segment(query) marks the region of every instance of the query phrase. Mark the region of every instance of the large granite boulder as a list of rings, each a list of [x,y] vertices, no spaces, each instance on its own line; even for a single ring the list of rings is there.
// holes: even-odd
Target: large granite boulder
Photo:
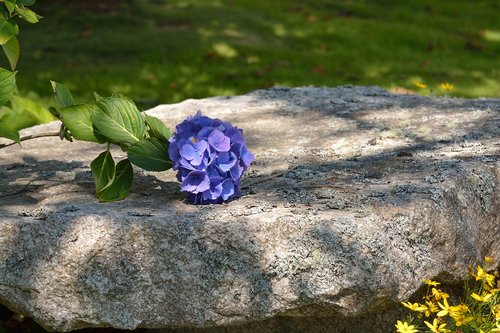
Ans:
[[[416,292],[424,278],[437,278],[450,282],[464,280],[468,267],[487,255],[500,261],[500,165],[500,99],[467,100],[391,94],[378,87],[346,87],[334,88],[276,88],[234,97],[217,97],[159,106],[147,112],[164,120],[171,127],[198,110],[212,117],[218,117],[242,127],[256,159],[243,182],[243,197],[225,205],[195,206],[185,201],[172,171],[153,173],[136,170],[130,198],[116,203],[99,203],[94,196],[94,186],[89,164],[104,147],[84,142],[65,143],[54,137],[32,140],[0,150],[0,303],[31,317],[49,330],[68,331],[86,327],[145,328],[182,328],[199,332],[355,332],[364,329],[371,332],[392,332],[392,316],[398,304]],[[57,122],[27,130],[24,134],[58,130]],[[113,156],[125,157],[118,149]]]

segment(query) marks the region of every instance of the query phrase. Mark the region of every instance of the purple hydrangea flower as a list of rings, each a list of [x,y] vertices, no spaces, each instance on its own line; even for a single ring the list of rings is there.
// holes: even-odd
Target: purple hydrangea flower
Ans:
[[[169,155],[173,163],[173,169],[177,171],[177,178],[181,184],[181,190],[187,192],[189,200],[196,204],[223,203],[241,195],[241,178],[243,174],[254,160],[254,156],[246,147],[243,131],[228,122],[224,122],[218,119],[214,119],[204,116],[198,111],[195,115],[189,117],[177,126],[172,137],[170,138]]]

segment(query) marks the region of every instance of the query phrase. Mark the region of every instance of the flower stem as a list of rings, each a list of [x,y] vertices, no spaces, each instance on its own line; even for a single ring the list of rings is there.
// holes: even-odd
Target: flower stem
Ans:
[[[59,136],[59,134],[58,132],[54,132],[52,133],[42,133],[30,135],[25,136],[20,138],[20,142],[43,137],[48,137]],[[18,142],[13,142],[5,144],[0,144],[0,149],[16,144]]]

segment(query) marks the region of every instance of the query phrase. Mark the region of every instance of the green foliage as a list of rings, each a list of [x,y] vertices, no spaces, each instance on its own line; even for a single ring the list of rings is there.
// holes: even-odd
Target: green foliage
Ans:
[[[11,72],[5,69],[1,68],[0,69],[0,105],[4,105],[5,104],[10,100],[16,89],[16,82],[15,77],[16,73],[15,72]]]
[[[105,141],[97,139],[94,132],[92,116],[98,112],[97,106],[90,104],[80,104],[78,105],[71,105],[63,108],[58,111],[60,119],[63,123],[65,128],[69,131],[72,137],[78,140],[102,143]]]
[[[54,81],[50,81],[52,86],[54,95],[57,103],[59,107],[63,108],[75,104],[72,96],[68,89],[63,85],[60,83]]]
[[[145,121],[147,126],[147,130],[150,137],[159,139],[160,140],[168,143],[168,139],[172,136],[172,133],[169,128],[166,127],[162,121],[155,117],[147,115],[144,115]]]
[[[97,194],[98,199],[102,202],[116,201],[125,199],[128,195],[133,179],[133,171],[132,166],[129,160],[122,160],[116,165],[115,174],[114,178],[108,183],[108,185],[99,192]]]
[[[22,97],[18,95],[13,95],[10,102],[12,109],[17,110],[19,114],[23,114],[25,118],[26,117],[30,117],[35,120],[36,124],[45,123],[52,121],[53,117],[48,110],[36,102],[30,99]]]
[[[92,115],[92,121],[97,130],[104,136],[108,138],[110,142],[121,145],[123,147],[130,146],[141,140],[144,136],[145,132],[145,122],[134,103],[130,100],[124,97],[110,97],[98,100],[97,105],[101,112],[97,112]]]
[[[133,178],[133,172],[131,164],[128,160],[122,160],[116,165],[116,167],[108,147],[107,150],[99,155],[91,164],[91,168],[96,184],[96,195],[101,202],[122,200],[127,197]]]
[[[6,123],[2,123],[1,120],[3,118],[0,118],[0,137],[4,137],[14,141],[18,143],[19,144],[20,143],[20,139],[19,132],[13,128],[11,127]]]
[[[168,153],[168,144],[156,138],[147,138],[149,139],[144,139],[138,142],[129,148],[127,150],[128,157],[131,162],[139,167],[149,171],[163,171],[171,168],[172,166]]]
[[[52,111],[62,122],[60,137],[71,141],[73,139],[108,144],[108,149],[97,157],[91,164],[91,168],[95,181],[97,198],[102,202],[121,200],[127,197],[133,178],[132,163],[137,166],[150,171],[164,171],[172,167],[168,154],[170,131],[160,120],[154,117],[141,114],[132,100],[124,96],[101,97],[95,93],[96,102],[87,104],[78,104],[74,105],[71,93],[60,83],[52,82],[53,91],[57,102],[60,108]],[[128,158],[115,164],[109,149],[110,144],[116,144],[127,152]]]
[[[35,0],[0,0],[0,43],[10,65],[12,72],[0,67],[0,106],[3,106],[0,110],[0,137],[11,139],[19,143],[20,141],[18,130],[38,124],[50,121],[54,119],[50,112],[38,103],[15,94],[17,89],[16,84],[16,72],[14,72],[18,62],[20,53],[20,46],[16,36],[19,32],[19,28],[14,19],[18,17],[30,23],[38,23],[40,16],[27,7],[34,4]],[[10,101],[10,106],[4,106]]]
[[[2,45],[3,50],[11,66],[12,70],[16,68],[19,57],[20,51],[20,46],[18,41],[16,37],[12,36],[7,42]]]

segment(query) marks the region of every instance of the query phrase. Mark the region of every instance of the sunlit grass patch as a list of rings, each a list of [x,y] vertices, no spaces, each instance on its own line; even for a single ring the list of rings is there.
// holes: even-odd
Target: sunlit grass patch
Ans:
[[[51,95],[49,79],[63,82],[71,88],[77,101],[90,100],[93,90],[105,95],[118,91],[129,95],[144,107],[219,94],[239,94],[276,85],[303,86],[335,86],[347,84],[364,85],[379,85],[386,88],[398,87],[414,93],[472,97],[500,96],[500,45],[498,41],[500,4],[495,1],[470,2],[463,0],[453,3],[429,1],[332,1],[323,0],[311,2],[292,1],[230,0],[206,1],[196,0],[156,1],[138,0],[106,2],[98,6],[88,2],[58,0],[53,2],[37,2],[38,10],[45,18],[36,26],[25,26],[20,36],[23,52],[19,66],[18,82],[23,92],[32,91],[42,97]],[[415,78],[429,87],[439,87],[431,92],[415,87]],[[454,89],[439,88],[445,82],[452,84]]]

